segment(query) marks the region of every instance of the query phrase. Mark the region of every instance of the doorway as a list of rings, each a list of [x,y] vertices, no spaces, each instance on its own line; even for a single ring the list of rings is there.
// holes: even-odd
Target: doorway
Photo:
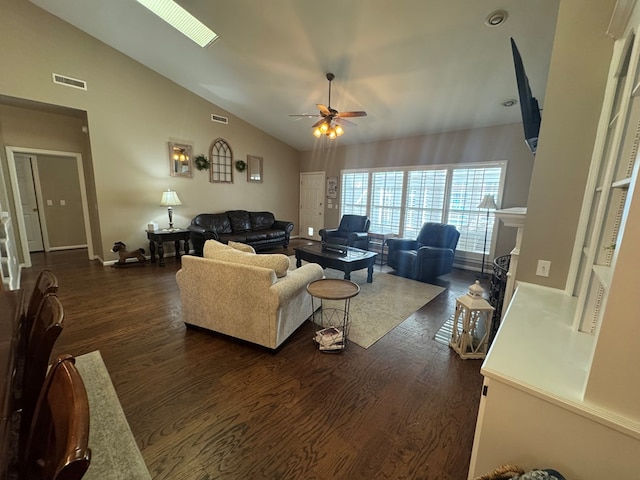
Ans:
[[[9,174],[16,212],[17,234],[22,250],[25,268],[31,266],[31,251],[45,251],[78,248],[87,248],[88,258],[92,259],[94,254],[91,239],[89,213],[82,158],[80,153],[7,146],[6,149]],[[48,174],[39,175],[38,157],[56,159],[64,168],[54,170],[58,173],[62,171],[63,179],[56,182],[49,180]],[[75,236],[67,238],[66,234],[78,229],[84,230]],[[54,195],[56,187],[64,189],[64,194]],[[37,243],[38,233],[35,228],[40,230],[41,249]],[[57,239],[52,248],[50,244],[50,236]],[[44,210],[48,210],[52,218],[48,219]],[[65,178],[69,180],[68,187],[64,184]],[[47,199],[42,195],[45,189]],[[29,192],[33,187],[33,195]]]
[[[324,228],[324,220],[325,172],[303,172],[300,176],[300,224],[299,237],[319,241],[320,241],[319,229]]]
[[[21,204],[29,253],[44,251],[44,245],[40,204],[36,190],[37,180],[37,163],[34,156],[20,153],[16,153],[14,156],[17,181],[20,194]]]

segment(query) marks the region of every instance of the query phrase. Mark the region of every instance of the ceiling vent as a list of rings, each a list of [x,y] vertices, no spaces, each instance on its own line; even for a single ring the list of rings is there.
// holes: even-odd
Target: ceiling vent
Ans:
[[[57,84],[71,87],[81,89],[87,91],[87,85],[85,81],[65,76],[59,74],[53,73],[53,82]]]
[[[229,122],[228,117],[222,116],[221,115],[211,114],[211,120],[214,122],[221,123],[227,125]]]

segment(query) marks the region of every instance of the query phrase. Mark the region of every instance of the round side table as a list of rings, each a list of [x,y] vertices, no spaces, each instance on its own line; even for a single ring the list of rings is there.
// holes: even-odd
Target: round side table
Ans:
[[[320,351],[329,352],[339,352],[345,349],[348,342],[350,300],[358,294],[360,290],[359,285],[349,280],[339,279],[319,279],[307,285],[307,292],[312,296],[312,318],[317,327],[314,340]],[[344,308],[323,308],[323,300],[344,300]],[[315,299],[320,300],[320,308],[316,311]]]

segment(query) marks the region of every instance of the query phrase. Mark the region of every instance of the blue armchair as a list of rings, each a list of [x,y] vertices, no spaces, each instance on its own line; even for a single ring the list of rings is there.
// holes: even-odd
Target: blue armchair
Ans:
[[[444,274],[451,272],[453,265],[455,252],[460,234],[456,228],[452,225],[436,223],[425,223],[422,227],[416,240],[406,239],[391,239],[387,240],[388,251],[387,264],[395,270],[402,276],[416,280],[426,282]]]
[[[368,232],[370,227],[370,221],[367,216],[347,214],[343,216],[337,229],[322,229],[318,231],[323,243],[339,244],[362,249],[367,251],[369,242]]]

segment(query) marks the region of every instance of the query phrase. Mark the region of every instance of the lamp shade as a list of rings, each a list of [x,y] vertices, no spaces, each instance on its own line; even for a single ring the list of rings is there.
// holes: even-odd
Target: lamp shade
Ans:
[[[168,191],[163,192],[161,201],[160,206],[174,206],[181,205],[181,202],[175,191],[168,190]]]
[[[493,210],[498,208],[495,202],[494,197],[492,194],[486,194],[477,208],[484,209]]]

